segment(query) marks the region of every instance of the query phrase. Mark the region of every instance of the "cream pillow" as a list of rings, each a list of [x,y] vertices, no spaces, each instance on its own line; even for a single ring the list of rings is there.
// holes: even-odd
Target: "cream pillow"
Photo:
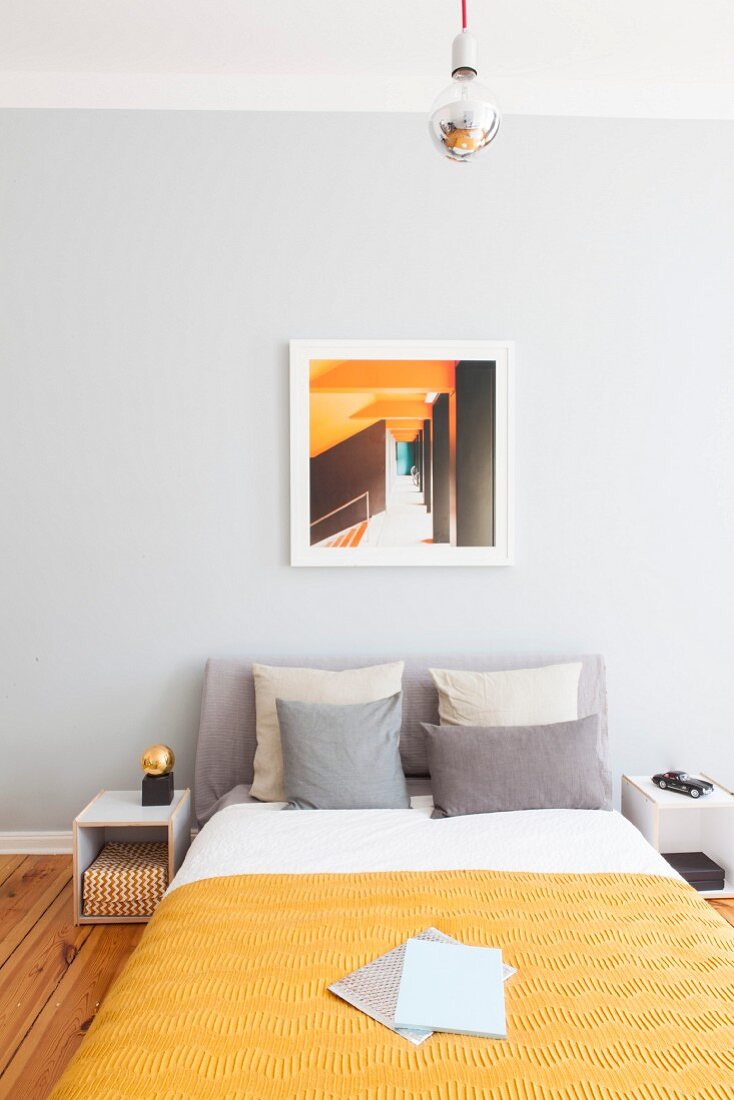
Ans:
[[[442,724],[476,726],[529,726],[571,721],[578,718],[578,687],[582,664],[578,662],[529,669],[483,672],[430,669],[431,674],[438,690],[440,720]]]
[[[385,699],[401,692],[404,661],[382,665],[339,671],[272,666],[253,664],[256,714],[256,748],[253,767],[254,776],[250,794],[263,801],[285,801],[283,786],[283,759],[275,699],[297,702],[327,704],[363,704]]]

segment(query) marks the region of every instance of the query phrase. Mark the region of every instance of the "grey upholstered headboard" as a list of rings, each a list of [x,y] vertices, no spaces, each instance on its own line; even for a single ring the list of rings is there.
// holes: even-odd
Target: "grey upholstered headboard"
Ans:
[[[195,772],[195,808],[199,823],[203,824],[225,803],[230,792],[252,782],[255,745],[255,707],[252,663],[332,669],[360,667],[404,659],[403,694],[403,721],[400,747],[405,775],[426,776],[428,769],[421,722],[437,722],[437,692],[428,671],[430,667],[480,670],[498,670],[535,667],[580,660],[583,664],[579,685],[579,717],[600,714],[603,751],[607,756],[607,713],[605,667],[602,656],[532,655],[432,655],[406,658],[393,654],[360,658],[269,658],[262,656],[238,659],[210,659],[206,664]],[[611,778],[609,774],[608,793],[611,807]]]

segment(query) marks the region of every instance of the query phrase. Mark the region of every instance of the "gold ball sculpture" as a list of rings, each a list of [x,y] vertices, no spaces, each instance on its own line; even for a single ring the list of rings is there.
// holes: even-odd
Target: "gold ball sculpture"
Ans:
[[[146,748],[141,757],[141,766],[146,775],[157,776],[162,776],[171,772],[175,763],[175,756],[173,750],[165,744],[157,744]]]

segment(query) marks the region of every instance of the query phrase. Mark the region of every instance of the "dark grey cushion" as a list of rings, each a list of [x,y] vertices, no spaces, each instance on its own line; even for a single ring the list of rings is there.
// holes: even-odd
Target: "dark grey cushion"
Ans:
[[[439,726],[424,724],[435,808],[432,817],[449,817],[470,814],[547,808],[607,809],[605,762],[600,739],[598,714],[583,718],[543,726],[502,727]]]
[[[408,808],[410,803],[399,752],[399,741],[401,722],[401,697],[399,693],[386,699],[364,704],[317,704],[276,700],[284,763],[284,788],[286,799],[295,808],[312,809]]]

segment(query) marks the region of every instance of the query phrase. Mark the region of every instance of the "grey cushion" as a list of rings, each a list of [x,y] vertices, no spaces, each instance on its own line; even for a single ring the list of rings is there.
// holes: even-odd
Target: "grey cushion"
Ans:
[[[390,653],[386,655],[345,653],[331,658],[300,654],[275,656],[261,652],[235,659],[218,658],[207,661],[204,677],[199,733],[196,753],[195,800],[198,823],[202,826],[224,804],[223,800],[238,786],[247,787],[252,782],[255,745],[255,699],[252,662],[333,669],[354,668],[406,657],[403,684],[403,721],[400,748],[404,771],[407,776],[426,776],[428,772],[425,737],[421,722],[438,723],[437,693],[428,669],[432,667],[483,670],[520,669],[581,660],[583,665],[578,689],[578,713],[581,717],[598,712],[601,719],[601,736],[606,754],[607,722],[606,678],[603,658],[596,655],[581,656],[560,652],[549,654],[510,654],[484,653],[472,655],[440,652],[420,656]],[[608,801],[611,806],[611,771],[607,769],[606,778]]]
[[[469,814],[549,808],[608,809],[605,786],[605,763],[600,747],[599,716],[593,716],[541,726],[501,727],[440,726],[425,724],[434,803],[433,817],[450,817]]]
[[[386,699],[360,704],[318,704],[276,700],[283,755],[285,796],[291,806],[302,809],[408,808],[410,803],[398,747],[401,723],[401,694],[396,694]]]

